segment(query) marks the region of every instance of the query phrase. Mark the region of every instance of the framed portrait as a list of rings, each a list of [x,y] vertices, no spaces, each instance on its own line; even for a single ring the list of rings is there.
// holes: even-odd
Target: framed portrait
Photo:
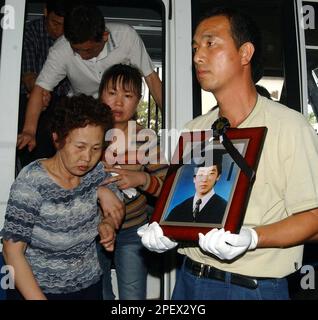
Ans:
[[[166,236],[179,241],[197,241],[199,232],[205,234],[213,228],[223,228],[237,234],[241,227],[248,202],[252,185],[251,181],[235,162],[221,143],[213,139],[211,130],[204,131],[191,131],[182,133],[171,161],[163,186],[152,216],[152,221],[158,221]],[[227,130],[226,135],[245,160],[247,165],[256,172],[267,129],[263,127],[241,129],[231,128]]]

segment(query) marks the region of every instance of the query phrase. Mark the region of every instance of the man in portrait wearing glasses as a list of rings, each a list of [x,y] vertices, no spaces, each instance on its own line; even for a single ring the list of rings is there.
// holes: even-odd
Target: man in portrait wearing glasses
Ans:
[[[210,166],[205,166],[195,167],[193,180],[195,188],[195,194],[174,207],[166,219],[166,221],[190,222],[209,223],[220,224],[222,221],[227,204],[227,201],[217,194],[215,192],[214,187],[220,178],[222,171],[222,163],[220,157],[218,157],[218,161],[216,161]]]

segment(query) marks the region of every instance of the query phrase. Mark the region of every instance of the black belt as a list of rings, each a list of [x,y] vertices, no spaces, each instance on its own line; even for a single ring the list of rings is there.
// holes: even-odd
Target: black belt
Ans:
[[[225,282],[226,278],[226,272],[205,264],[200,263],[192,260],[186,256],[185,262],[185,266],[190,273],[198,277],[205,278],[213,279]],[[256,289],[258,286],[258,278],[254,278],[234,273],[230,273],[230,282],[233,284],[251,289]],[[267,278],[263,278],[263,280],[265,279]]]

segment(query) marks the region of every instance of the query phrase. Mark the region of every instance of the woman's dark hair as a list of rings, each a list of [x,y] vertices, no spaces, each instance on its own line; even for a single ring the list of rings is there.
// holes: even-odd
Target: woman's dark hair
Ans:
[[[130,90],[135,93],[138,98],[141,98],[142,94],[142,76],[139,70],[133,66],[122,64],[116,64],[111,67],[104,72],[99,88],[99,98],[101,98],[103,92],[106,86],[111,84],[113,89],[116,89],[117,81],[119,80],[125,90]]]
[[[202,16],[198,24],[207,19],[212,17],[219,16],[225,16],[229,20],[231,28],[231,34],[237,48],[240,48],[243,44],[247,42],[251,42],[254,46],[255,51],[251,60],[252,72],[252,76],[254,83],[258,82],[261,78],[263,74],[262,51],[262,43],[260,30],[251,17],[233,8],[229,7],[215,7]]]
[[[98,42],[102,41],[103,35],[106,29],[103,15],[97,7],[89,5],[80,5],[75,7],[66,15],[64,23],[64,33],[65,37],[70,43],[75,44],[80,44],[90,40],[93,41]]]
[[[47,13],[54,12],[57,16],[64,17],[65,17],[68,11],[70,11],[70,10],[72,6],[72,1],[68,0],[47,0],[46,3],[46,4]]]
[[[57,134],[57,141],[54,142],[63,143],[65,139],[72,130],[90,125],[101,126],[105,132],[113,127],[112,113],[109,107],[90,96],[82,94],[78,96],[65,97],[60,100],[55,109],[51,121],[51,132]]]

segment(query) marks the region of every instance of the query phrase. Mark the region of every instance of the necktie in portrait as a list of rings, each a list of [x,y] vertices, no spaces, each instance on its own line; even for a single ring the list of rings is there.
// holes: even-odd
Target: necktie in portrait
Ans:
[[[202,200],[200,199],[198,199],[195,204],[195,207],[193,213],[193,218],[195,222],[196,218],[196,217],[200,210],[198,209],[200,209],[200,205],[202,202]]]

